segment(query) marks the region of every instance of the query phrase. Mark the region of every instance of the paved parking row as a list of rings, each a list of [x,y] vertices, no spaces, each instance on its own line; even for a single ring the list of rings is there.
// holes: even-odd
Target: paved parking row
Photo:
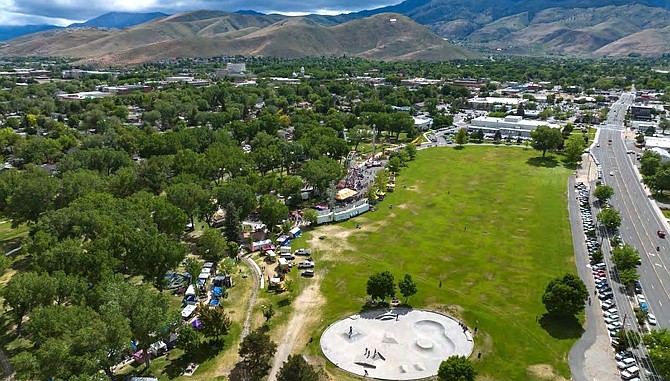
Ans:
[[[580,205],[580,214],[582,222],[582,226],[586,239],[585,243],[587,247],[593,277],[596,289],[593,296],[597,298],[601,306],[603,318],[609,335],[611,344],[614,349],[618,369],[623,380],[638,381],[640,370],[636,359],[632,352],[626,351],[616,351],[619,345],[618,332],[624,327],[625,321],[620,315],[614,299],[614,293],[608,279],[607,266],[603,261],[594,261],[594,255],[598,251],[602,252],[601,244],[598,239],[594,216],[590,203],[588,187],[583,182],[575,183],[575,189]],[[589,296],[589,305],[596,302]]]

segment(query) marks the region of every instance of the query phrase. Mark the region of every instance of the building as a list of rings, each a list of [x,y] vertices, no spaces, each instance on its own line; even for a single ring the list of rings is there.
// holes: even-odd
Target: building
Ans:
[[[495,134],[496,131],[500,131],[503,136],[522,137],[530,137],[530,133],[540,126],[545,125],[554,128],[561,128],[559,125],[546,122],[547,121],[526,120],[519,116],[510,115],[503,118],[495,118],[482,116],[473,119],[467,130],[481,130],[486,134]]]
[[[482,110],[486,110],[491,111],[497,108],[496,106],[508,106],[511,108],[515,109],[521,104],[525,104],[525,100],[520,98],[504,97],[476,97],[468,100],[469,105],[473,109]]]
[[[146,93],[150,92],[152,88],[150,86],[142,85],[124,85],[120,86],[102,86],[102,92],[110,93],[116,95],[126,95],[132,92],[137,91]]]
[[[227,63],[226,68],[224,69],[218,69],[215,74],[216,76],[223,77],[242,77],[246,76],[246,63]]]
[[[114,95],[108,92],[96,91],[91,91],[89,92],[67,93],[60,93],[56,94],[56,98],[63,100],[72,100],[93,99],[102,98]]]
[[[668,150],[659,147],[655,147],[650,150],[659,154],[661,158],[661,162],[666,162],[670,161],[670,152],[668,152]]]
[[[631,118],[634,120],[643,120],[648,121],[652,119],[652,113],[653,107],[647,106],[637,105],[633,105],[635,106],[631,106]]]
[[[670,139],[668,138],[652,137],[645,137],[645,145],[646,149],[660,148],[666,150],[670,150]]]
[[[413,117],[415,127],[422,131],[429,129],[432,125],[433,121],[433,119],[427,116],[419,115]]]
[[[110,75],[115,76],[119,74],[118,72],[97,71],[91,70],[87,70],[74,69],[70,70],[66,70],[62,71],[62,78],[67,79],[76,79],[94,75]]]

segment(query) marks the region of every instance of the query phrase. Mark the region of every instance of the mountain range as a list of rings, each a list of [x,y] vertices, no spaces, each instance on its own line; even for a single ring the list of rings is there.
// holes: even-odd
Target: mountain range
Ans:
[[[252,10],[230,12],[202,10],[171,15],[159,14],[112,13],[66,28],[43,26],[28,26],[16,33],[32,33],[0,43],[0,56],[23,55],[61,55],[81,58],[90,62],[139,62],[172,57],[203,57],[232,54],[289,57],[333,55],[347,55],[383,59],[425,59],[438,60],[476,56],[472,51],[501,52],[515,54],[547,54],[589,56],[621,56],[640,55],[657,56],[670,52],[670,2],[663,0],[408,0],[396,5],[335,16],[309,15],[302,17],[291,17],[275,14],[266,15]],[[0,38],[6,33],[0,26]],[[391,24],[390,18],[398,20]]]
[[[145,13],[121,12],[110,12],[97,17],[82,23],[75,23],[71,24],[66,27],[61,27],[54,25],[34,25],[12,26],[0,26],[0,41],[8,40],[25,35],[48,30],[69,28],[86,27],[114,28],[121,29],[147,22],[156,18],[169,16],[167,14],[159,12]]]
[[[80,58],[84,62],[105,65],[124,63],[137,63],[182,57],[209,57],[225,55],[268,56],[291,58],[310,56],[354,56],[382,60],[439,60],[472,58],[477,56],[468,50],[450,43],[407,17],[399,14],[383,13],[338,24],[321,18],[293,17],[202,10],[183,13],[161,18],[123,29],[101,28],[71,28],[50,30],[15,38],[0,46],[0,56],[64,56]]]

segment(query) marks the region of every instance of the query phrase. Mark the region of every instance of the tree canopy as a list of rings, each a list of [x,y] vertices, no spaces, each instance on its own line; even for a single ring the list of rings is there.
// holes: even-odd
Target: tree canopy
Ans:
[[[563,138],[561,133],[559,129],[552,128],[548,126],[538,126],[535,130],[531,132],[531,145],[534,149],[542,152],[542,157],[545,157],[547,151],[556,149],[563,142]]]
[[[585,301],[588,296],[588,292],[583,282],[576,276],[572,274],[567,274],[562,277],[553,279],[547,286],[542,298],[543,303],[550,314],[557,315],[566,315],[573,316],[581,311],[585,308]]]

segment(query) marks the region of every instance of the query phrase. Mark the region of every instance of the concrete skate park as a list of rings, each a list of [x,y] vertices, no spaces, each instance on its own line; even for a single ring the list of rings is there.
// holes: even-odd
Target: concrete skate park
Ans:
[[[401,308],[369,311],[356,315],[352,315],[336,322],[327,328],[321,336],[320,343],[324,355],[336,366],[346,371],[357,375],[386,380],[410,380],[426,378],[436,375],[441,362],[451,356],[456,355],[468,357],[473,352],[474,344],[471,332],[456,320],[448,316],[436,312]]]

